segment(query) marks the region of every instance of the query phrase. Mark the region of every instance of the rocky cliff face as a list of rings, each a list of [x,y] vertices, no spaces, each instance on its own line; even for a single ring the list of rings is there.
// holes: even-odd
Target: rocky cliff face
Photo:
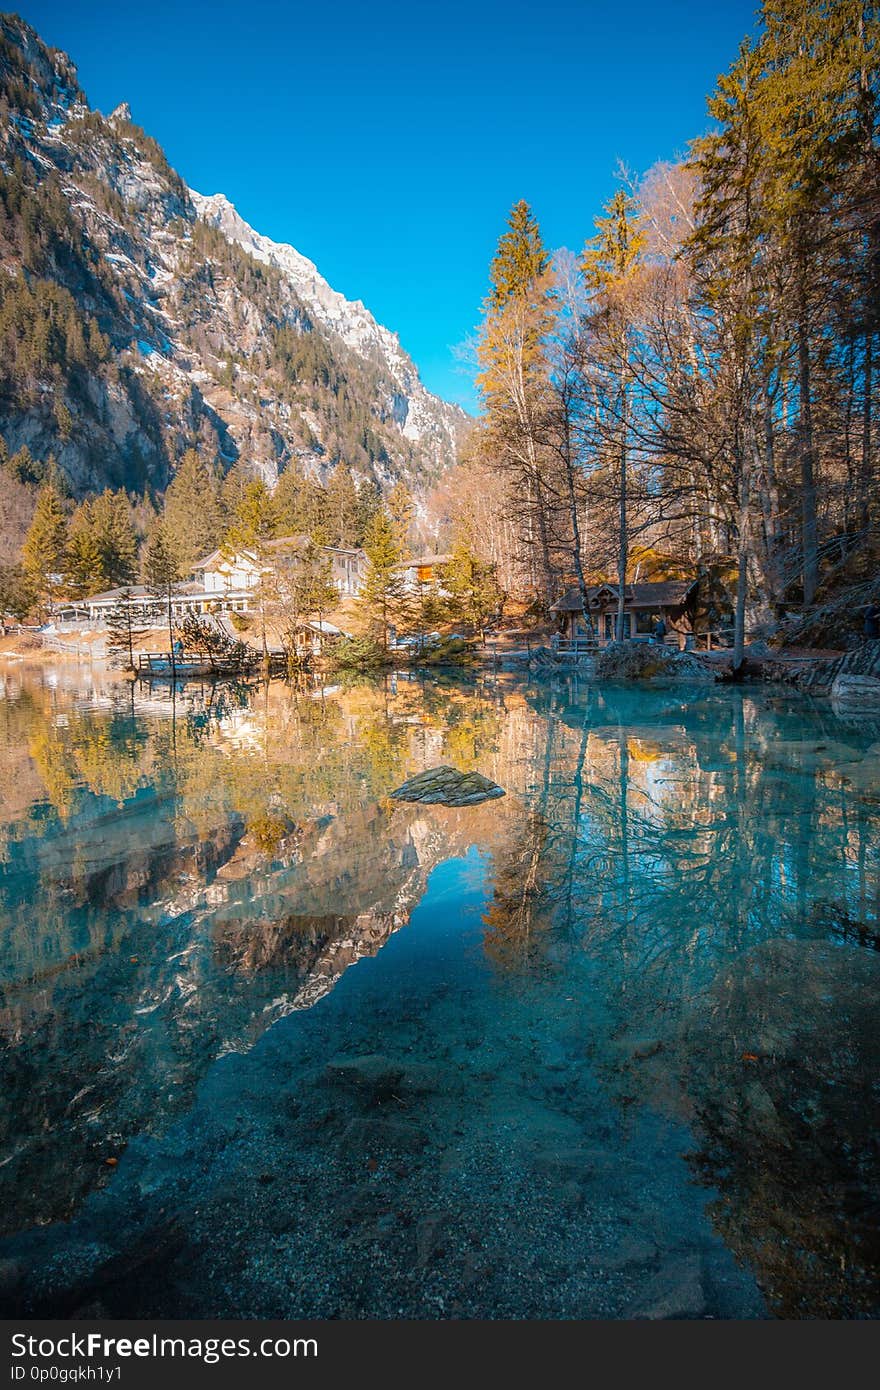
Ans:
[[[193,443],[226,468],[242,457],[270,482],[296,460],[307,472],[324,477],[339,458],[385,487],[402,478],[418,494],[451,462],[466,416],[428,393],[395,335],[384,329],[362,305],[344,300],[293,247],[275,244],[249,227],[221,194],[206,198],[190,191],[123,104],[107,118],[89,109],[69,58],[46,47],[30,27],[13,15],[0,20],[0,431],[10,456],[27,447],[36,477],[52,454],[77,494],[110,485],[138,492],[162,490],[183,450]]]
[[[191,196],[198,216],[259,261],[277,268],[316,321],[338,348],[340,343],[385,378],[392,391],[383,403],[404,438],[421,447],[432,464],[442,466],[453,456],[465,417],[459,408],[439,400],[425,389],[412,360],[402,348],[398,336],[380,324],[360,301],[349,301],[326,282],[314,264],[290,245],[276,243],[249,227],[223,193],[205,197],[191,190]]]

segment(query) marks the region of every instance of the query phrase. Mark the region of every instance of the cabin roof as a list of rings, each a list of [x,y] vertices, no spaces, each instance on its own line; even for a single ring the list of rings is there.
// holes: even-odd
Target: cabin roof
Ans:
[[[335,637],[349,635],[336,625],[324,619],[318,620],[307,619],[300,622],[296,625],[303,629],[308,629],[322,635]]]
[[[355,557],[359,559],[367,559],[364,550],[360,547],[328,546],[320,546],[319,549],[332,555],[339,555],[347,557]]]
[[[582,596],[579,587],[574,586],[568,590],[555,602],[549,608],[550,613],[579,612],[583,610]]]
[[[688,580],[668,580],[634,584],[627,586],[626,601],[634,607],[666,607],[677,606],[683,603],[695,585],[696,579]]]
[[[697,581],[692,580],[668,580],[628,584],[625,589],[624,603],[625,609],[677,607],[683,604]],[[581,612],[583,607],[579,586],[572,586],[548,609],[552,613]],[[602,607],[602,596],[607,595],[611,602],[617,603],[619,591],[617,585],[607,582],[587,588],[587,600],[589,607]]]

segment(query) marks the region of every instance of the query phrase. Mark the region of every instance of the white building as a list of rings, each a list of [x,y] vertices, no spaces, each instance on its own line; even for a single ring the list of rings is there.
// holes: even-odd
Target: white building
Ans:
[[[225,598],[232,596],[246,599],[250,591],[256,587],[260,579],[261,569],[253,555],[244,551],[231,553],[223,549],[217,549],[194,566],[192,576],[193,583],[201,586],[202,593]]]
[[[246,550],[232,551],[222,548],[214,551],[194,567],[193,580],[202,584],[205,592],[225,597],[246,595],[259,585],[261,576],[275,566],[282,569],[295,565],[298,557],[308,550],[313,543],[307,535],[299,534],[280,538],[266,543],[264,549],[271,563],[261,565],[254,553]],[[355,597],[361,592],[368,564],[366,556],[362,549],[318,546],[318,552],[330,561],[331,579],[342,597]]]
[[[53,624],[81,628],[101,628],[106,626],[108,613],[126,601],[131,610],[134,623],[146,625],[165,622],[167,614],[167,598],[154,589],[143,585],[131,585],[112,589],[80,599],[59,600],[51,606]],[[171,605],[173,617],[180,619],[191,613],[207,613],[218,610],[218,606],[199,584],[175,584],[172,589]],[[220,607],[229,608],[231,604],[223,603]]]
[[[173,585],[171,602],[173,617],[180,619],[190,613],[199,614],[252,611],[255,605],[255,593],[262,575],[294,566],[298,558],[312,543],[307,535],[295,535],[268,542],[265,548],[271,560],[261,564],[253,553],[246,550],[217,549],[195,565],[190,580]],[[148,586],[132,585],[116,588],[84,598],[59,601],[51,607],[54,622],[74,627],[103,627],[110,610],[119,606],[126,592],[136,623],[163,622],[167,613],[167,600]],[[363,550],[338,547],[317,547],[329,561],[332,581],[343,598],[354,597],[361,592],[367,568],[367,560]]]

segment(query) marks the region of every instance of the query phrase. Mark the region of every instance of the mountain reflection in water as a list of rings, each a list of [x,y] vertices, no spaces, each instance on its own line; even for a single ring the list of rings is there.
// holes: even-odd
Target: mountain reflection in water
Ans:
[[[878,1310],[877,1010],[880,981],[880,729],[770,691],[649,689],[397,677],[343,688],[199,687],[149,692],[69,668],[7,671],[0,711],[0,1094],[0,1302],[13,1311],[200,1316],[870,1316]],[[387,793],[410,775],[439,763],[482,772],[507,790],[503,799],[460,809],[393,803]]]

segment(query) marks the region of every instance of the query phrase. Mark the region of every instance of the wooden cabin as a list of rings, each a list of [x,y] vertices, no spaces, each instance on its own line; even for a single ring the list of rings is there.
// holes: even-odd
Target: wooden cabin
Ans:
[[[697,585],[697,580],[666,580],[627,584],[624,594],[624,640],[651,640],[656,622],[662,616],[667,626],[667,640],[674,640],[677,634],[683,646],[686,635],[693,633]],[[585,607],[579,587],[572,586],[548,609],[557,621],[560,635],[569,640],[592,638],[602,647],[615,640],[619,590],[616,584],[607,582],[587,588]]]
[[[295,653],[301,657],[305,656],[320,657],[343,638],[351,635],[325,619],[319,620],[303,620],[297,624],[294,639]]]

